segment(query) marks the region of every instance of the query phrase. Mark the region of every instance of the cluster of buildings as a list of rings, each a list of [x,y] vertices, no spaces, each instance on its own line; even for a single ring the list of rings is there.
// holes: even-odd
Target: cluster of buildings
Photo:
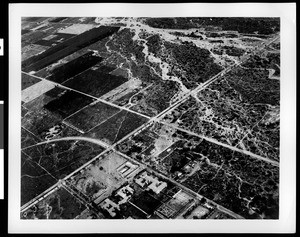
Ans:
[[[152,190],[154,193],[159,194],[163,189],[167,187],[167,183],[162,181],[159,181],[158,178],[153,176],[149,174],[145,171],[139,175],[138,178],[135,179],[135,182],[141,187],[146,189],[147,190]]]
[[[109,213],[111,217],[115,217],[117,215],[117,211],[120,211],[120,205],[124,204],[124,203],[128,202],[134,193],[134,190],[129,184],[119,189],[114,196],[114,198],[106,198],[101,204],[100,202],[100,207],[105,210]],[[139,186],[145,190],[152,190],[154,193],[159,194],[163,189],[167,187],[167,183],[162,181],[159,181],[157,177],[153,176],[146,171],[144,171],[134,179],[134,182],[139,185]],[[123,165],[119,168],[119,172],[124,174],[124,176],[132,169],[131,165],[132,165],[130,162],[129,164],[125,164]]]
[[[120,210],[120,205],[126,203],[130,198],[134,192],[134,190],[128,185],[124,187],[123,187],[117,191],[116,196],[117,198],[118,196],[118,201],[117,203],[108,198],[103,201],[100,205],[100,207],[107,211],[109,213],[111,217],[115,217],[116,215],[116,210]]]

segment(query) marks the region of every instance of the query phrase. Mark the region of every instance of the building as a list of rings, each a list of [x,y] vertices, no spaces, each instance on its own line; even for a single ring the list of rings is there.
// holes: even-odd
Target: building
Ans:
[[[135,181],[137,184],[143,188],[146,188],[146,190],[152,190],[154,193],[159,194],[163,189],[167,187],[167,183],[162,181],[159,181],[158,178],[148,174],[145,170],[139,177],[135,179]]]

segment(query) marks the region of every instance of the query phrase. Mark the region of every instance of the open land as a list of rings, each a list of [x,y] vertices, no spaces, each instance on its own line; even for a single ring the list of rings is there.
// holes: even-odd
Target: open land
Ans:
[[[279,219],[280,69],[280,18],[194,18],[63,17],[22,17],[22,58],[21,179],[21,219]]]

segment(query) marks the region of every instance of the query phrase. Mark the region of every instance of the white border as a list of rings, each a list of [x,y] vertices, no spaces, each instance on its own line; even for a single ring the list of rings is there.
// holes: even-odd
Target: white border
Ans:
[[[4,41],[1,37],[0,39],[0,56],[3,56],[4,54]]]
[[[0,149],[0,199],[4,199],[4,149]]]
[[[0,198],[1,200],[4,199],[4,147],[0,149]],[[3,114],[0,114],[0,116],[2,116],[2,118],[0,118],[1,119],[4,119],[4,101],[0,101],[0,105],[3,106]],[[0,134],[0,137],[1,135],[3,140],[4,138],[4,134]],[[4,128],[4,123],[3,125],[3,130]],[[3,133],[5,132],[3,131],[2,131]]]
[[[174,4],[112,4],[106,3],[104,4],[10,4],[9,9],[9,73],[10,77],[9,96],[9,200],[8,233],[137,233],[237,233],[295,233],[296,184],[296,162],[296,71],[296,3],[248,3],[206,4],[202,3]],[[145,17],[178,17],[183,16],[216,17],[281,17],[281,125],[281,140],[280,187],[280,220],[207,220],[203,221],[171,220],[121,220],[117,221],[109,220],[20,220],[20,151],[21,83],[21,16],[74,16],[108,17],[112,16]]]

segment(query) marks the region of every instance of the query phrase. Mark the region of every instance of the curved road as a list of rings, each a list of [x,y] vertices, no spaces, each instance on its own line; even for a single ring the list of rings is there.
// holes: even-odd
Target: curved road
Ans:
[[[110,148],[110,145],[107,144],[98,139],[87,137],[73,136],[75,137],[65,137],[54,139],[49,140],[38,143],[34,145],[28,146],[24,148],[22,148],[22,150],[33,147],[40,145],[41,145],[54,142],[62,141],[66,141],[71,140],[69,141],[75,140],[91,142],[91,143],[99,145],[107,149],[108,148]]]

